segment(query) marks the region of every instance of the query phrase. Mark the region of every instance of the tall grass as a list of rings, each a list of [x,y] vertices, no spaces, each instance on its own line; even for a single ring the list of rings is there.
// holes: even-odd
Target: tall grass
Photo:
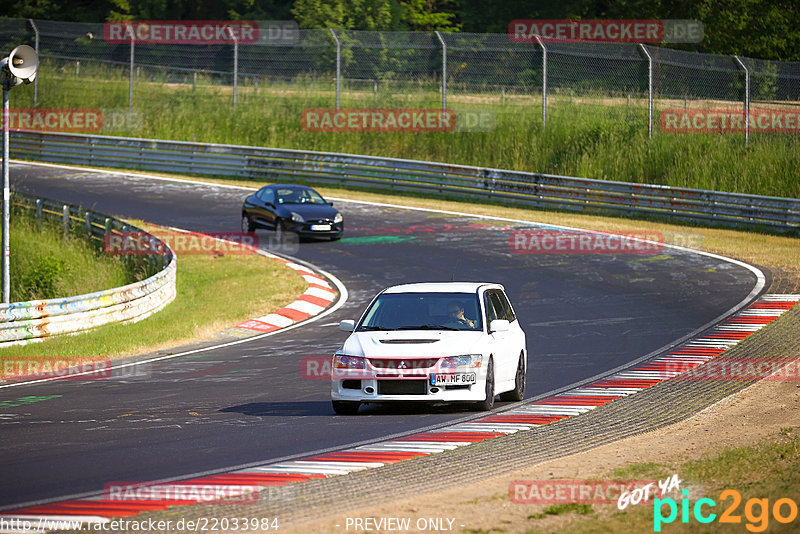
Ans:
[[[143,70],[135,84],[134,107],[144,120],[130,128],[107,126],[104,132],[115,135],[341,152],[408,158],[585,177],[798,198],[800,194],[800,141],[795,134],[757,134],[746,146],[742,134],[675,134],[660,132],[656,109],[653,139],[648,139],[646,106],[642,99],[595,95],[573,96],[554,92],[549,100],[546,129],[542,128],[540,95],[515,95],[504,98],[498,93],[469,94],[460,89],[448,94],[448,105],[458,112],[464,110],[489,111],[496,116],[496,128],[487,132],[416,133],[316,133],[301,130],[301,111],[311,107],[334,107],[335,95],[331,81],[264,82],[241,76],[237,111],[233,112],[231,86],[215,84],[219,79],[200,75],[194,84],[190,74],[178,81],[152,70]],[[45,63],[41,70],[39,107],[55,108],[74,107],[128,110],[128,74],[125,68],[82,64],[79,78],[70,64]],[[440,107],[440,96],[427,85],[394,85],[382,83],[377,88],[344,84],[341,107]],[[31,106],[32,91],[24,88],[13,93],[13,107]],[[666,108],[675,103],[658,102]]]
[[[138,279],[138,274],[132,268],[132,264],[119,257],[107,256],[98,246],[78,237],[70,236],[64,239],[59,227],[43,225],[39,231],[30,218],[23,216],[11,218],[10,235],[11,256],[10,261],[10,301],[16,302],[74,296],[126,285]]]

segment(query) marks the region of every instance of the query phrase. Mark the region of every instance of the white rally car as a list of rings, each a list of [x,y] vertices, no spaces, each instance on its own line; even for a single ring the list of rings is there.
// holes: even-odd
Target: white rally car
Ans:
[[[332,360],[332,407],[337,414],[356,414],[361,403],[422,401],[427,402],[470,402],[476,409],[488,410],[493,407],[496,393],[503,400],[514,401],[523,400],[526,375],[526,339],[502,285],[491,283],[446,282],[406,284],[383,289],[371,302],[359,321],[343,320],[339,328],[352,333]]]

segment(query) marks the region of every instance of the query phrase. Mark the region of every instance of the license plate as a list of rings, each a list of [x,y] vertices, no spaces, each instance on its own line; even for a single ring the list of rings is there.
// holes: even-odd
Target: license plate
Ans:
[[[331,229],[331,225],[329,224],[312,224],[309,228],[313,231],[330,231]]]
[[[456,373],[454,374],[432,374],[430,378],[431,382],[431,385],[438,386],[461,385],[470,385],[476,383],[476,373]]]

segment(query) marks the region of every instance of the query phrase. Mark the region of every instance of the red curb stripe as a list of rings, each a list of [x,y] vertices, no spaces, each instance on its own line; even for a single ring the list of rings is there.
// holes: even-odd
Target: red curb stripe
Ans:
[[[253,473],[238,473],[214,475],[202,478],[203,480],[224,485],[235,480],[243,482],[251,481],[256,483],[274,481],[303,481],[315,478],[327,478],[323,475],[319,474],[285,473],[264,473],[257,472]]]
[[[307,319],[312,316],[311,314],[290,308],[283,308],[273,313],[278,314],[293,320],[293,321],[298,322]]]
[[[591,400],[585,401],[577,399],[567,399],[556,397],[533,402],[528,405],[537,406],[600,406],[612,401],[609,400]]]
[[[305,301],[317,305],[324,307],[327,307],[331,302],[331,300],[327,300],[316,296],[307,294],[303,294],[296,300]]]
[[[794,301],[762,301],[753,304],[747,309],[772,309],[789,310],[795,306],[798,303]]]
[[[428,455],[427,453],[416,451],[368,451],[347,450],[341,451],[323,454],[314,456],[314,458],[322,459],[339,458],[345,457],[352,458],[360,458],[365,459],[379,457],[410,457],[424,455]]]
[[[389,453],[385,453],[367,456],[363,453],[356,455],[331,455],[315,456],[303,459],[303,461],[316,461],[321,463],[334,462],[350,462],[354,463],[365,462],[394,463],[415,458],[421,456],[427,456],[428,454],[415,452],[404,453],[396,452],[393,454]]]
[[[566,415],[526,415],[508,414],[510,415],[496,416],[490,416],[479,421],[490,423],[519,423],[542,424],[547,424],[571,417]]]
[[[263,485],[268,486],[279,485],[283,485],[295,482],[305,481],[312,478],[306,475],[296,474],[288,476],[282,475],[277,477],[261,476],[255,474],[244,477],[237,475],[217,475],[175,483],[178,485],[226,485],[234,486],[241,485],[245,486],[254,485]]]
[[[45,505],[34,506],[13,511],[15,515],[41,514],[48,515],[95,515],[105,517],[123,517],[136,515],[143,511],[164,510],[171,505],[159,501],[145,502],[139,501],[127,503],[120,501],[79,501],[75,500]],[[181,501],[176,504],[184,504],[191,501]]]
[[[432,433],[416,434],[398,439],[392,441],[426,441],[449,442],[477,442],[498,437],[506,434],[503,433],[489,432],[484,433],[476,432],[465,432],[461,433],[455,432],[450,433]]]

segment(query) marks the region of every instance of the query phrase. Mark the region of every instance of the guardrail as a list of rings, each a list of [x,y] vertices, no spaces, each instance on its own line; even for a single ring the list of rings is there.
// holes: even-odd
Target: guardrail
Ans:
[[[634,215],[658,215],[666,218],[738,225],[762,225],[776,229],[796,231],[800,228],[800,200],[794,199],[561,176],[411,160],[270,148],[61,133],[15,132],[11,145],[12,157],[42,161],[213,176],[223,176],[268,181],[295,180],[412,192],[445,193],[450,195],[492,201],[512,202],[534,207]]]
[[[136,322],[160,310],[175,298],[177,265],[174,252],[164,243],[165,255],[131,256],[131,261],[142,262],[141,266],[146,269],[147,278],[129,285],[72,297],[0,304],[0,346],[24,344],[57,334],[72,333],[115,322]],[[64,234],[79,233],[102,244],[105,235],[133,231],[143,232],[138,228],[109,217],[70,205],[20,194],[15,192],[12,196],[12,209],[34,212],[38,227],[44,220],[60,224]]]

